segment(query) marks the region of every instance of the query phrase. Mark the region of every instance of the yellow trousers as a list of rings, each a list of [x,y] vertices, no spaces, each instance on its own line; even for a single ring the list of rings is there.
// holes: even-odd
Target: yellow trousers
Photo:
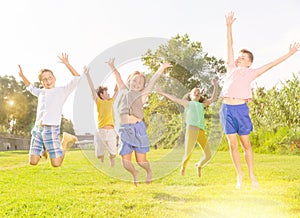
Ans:
[[[184,168],[186,167],[189,160],[190,159],[196,143],[198,143],[201,147],[203,149],[204,153],[203,157],[199,160],[199,166],[201,167],[209,161],[211,157],[211,152],[209,146],[207,146],[207,138],[204,130],[194,127],[192,127],[188,126],[186,130],[185,141],[185,152],[182,163],[182,167]]]

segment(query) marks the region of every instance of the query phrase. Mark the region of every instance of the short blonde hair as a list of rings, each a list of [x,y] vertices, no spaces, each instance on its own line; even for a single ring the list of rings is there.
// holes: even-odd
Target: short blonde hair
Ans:
[[[48,69],[41,69],[38,74],[38,78],[41,83],[42,78],[42,74],[45,72],[50,72],[53,76],[54,77],[55,77],[52,71]]]

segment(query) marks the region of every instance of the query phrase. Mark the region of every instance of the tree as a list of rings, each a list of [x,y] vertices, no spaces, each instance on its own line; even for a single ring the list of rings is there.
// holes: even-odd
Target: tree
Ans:
[[[250,113],[255,129],[251,137],[252,142],[257,148],[259,150],[263,152],[269,152],[286,153],[290,150],[294,150],[295,153],[300,153],[300,110],[299,112],[300,104],[300,83],[299,78],[294,74],[293,78],[283,83],[281,88],[272,87],[269,91],[262,87],[255,90],[253,94],[253,101],[249,103]],[[299,150],[295,150],[296,147]]]
[[[210,80],[214,77],[222,77],[226,72],[226,68],[222,59],[218,59],[205,53],[200,42],[191,42],[188,35],[186,34],[182,36],[177,35],[169,40],[166,45],[162,45],[155,51],[148,50],[142,59],[145,66],[147,66],[151,69],[151,73],[147,75],[148,80],[164,61],[168,61],[173,64],[173,68],[169,70],[159,79],[158,84],[164,90],[178,97],[182,97],[194,87],[201,87],[202,95],[206,96],[211,94],[213,87]],[[177,116],[183,111],[183,107],[180,106],[155,94],[150,94],[148,102],[150,103],[145,106],[145,122],[149,123],[152,118],[150,129],[148,126],[149,136],[151,139],[151,132],[165,132],[165,138],[160,138],[159,141],[164,143],[163,147],[170,147],[174,146],[174,141],[169,139],[171,135],[179,136],[182,129],[181,125],[184,119],[178,121],[179,117]],[[164,118],[166,121],[164,129],[159,130],[159,125],[153,124],[153,116],[158,114]]]
[[[72,121],[65,118],[64,117],[63,115],[62,117],[60,129],[61,129],[61,135],[63,131],[64,132],[65,132],[75,135],[75,132]]]
[[[26,91],[24,84],[17,82],[13,76],[5,76],[0,78],[0,104],[2,105],[0,108],[0,124],[2,132],[7,132],[12,134],[25,135],[30,135],[30,131],[34,123],[37,101],[37,99]]]

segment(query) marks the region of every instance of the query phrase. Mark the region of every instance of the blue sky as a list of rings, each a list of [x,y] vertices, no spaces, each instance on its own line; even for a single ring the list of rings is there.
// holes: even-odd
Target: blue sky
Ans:
[[[0,6],[1,37],[0,44],[0,75],[13,75],[18,78],[18,63],[23,67],[24,72],[31,81],[37,81],[37,71],[41,68],[49,68],[53,70],[57,78],[57,86],[63,83],[72,77],[64,66],[58,63],[57,55],[67,51],[69,55],[70,62],[80,73],[84,65],[88,65],[95,57],[106,49],[124,41],[144,37],[156,37],[169,38],[179,34],[188,34],[192,41],[201,41],[204,51],[218,58],[226,59],[226,39],[225,14],[229,11],[234,11],[237,19],[233,28],[234,45],[235,51],[245,47],[254,53],[254,60],[253,67],[257,67],[275,59],[287,52],[290,43],[300,40],[300,1],[296,0],[277,1],[261,0],[246,1],[236,0],[229,1],[211,0],[187,0],[183,1],[175,0],[156,1],[120,0],[101,1],[97,0],[11,0],[9,1],[1,1]],[[262,76],[255,82],[260,86],[271,87],[291,77],[292,72],[300,72],[300,51],[291,58]],[[66,117],[71,118],[72,114],[72,95],[65,106],[64,113]]]

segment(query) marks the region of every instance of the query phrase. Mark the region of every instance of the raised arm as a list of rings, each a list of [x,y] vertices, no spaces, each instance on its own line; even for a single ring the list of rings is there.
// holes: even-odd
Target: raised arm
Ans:
[[[98,97],[98,96],[95,90],[92,80],[90,76],[89,70],[85,65],[84,70],[84,74],[86,75],[89,86],[92,93],[93,98],[95,102],[97,101]]]
[[[174,96],[169,94],[162,91],[160,87],[157,87],[155,91],[159,94],[164,96],[172,101],[181,105],[185,107],[187,107],[189,103],[189,101],[182,99],[180,99]]]
[[[267,64],[257,69],[256,75],[257,77],[261,75],[270,69],[277,65],[281,63],[290,57],[298,51],[299,51],[300,47],[300,43],[298,42],[296,42],[290,45],[288,53],[275,60],[274,61]]]
[[[146,87],[145,88],[143,92],[148,95],[153,88],[156,82],[162,74],[167,68],[173,67],[173,65],[171,63],[167,62],[163,64],[160,67],[153,76]]]
[[[232,29],[232,25],[236,18],[234,18],[234,14],[232,11],[228,13],[226,17],[225,15],[226,20],[227,34],[227,44],[228,56],[227,63],[228,65],[234,62],[234,57],[233,44]]]
[[[114,63],[115,59],[116,58],[110,58],[106,63],[108,64],[112,71],[115,77],[118,89],[121,89],[125,87],[125,83],[123,81],[119,72],[116,68]]]
[[[70,64],[68,59],[68,55],[66,53],[62,53],[61,58],[59,55],[58,58],[60,59],[60,63],[63,63],[69,70],[72,74],[74,76],[80,76],[80,75]]]
[[[212,81],[213,87],[214,87],[213,92],[211,98],[206,100],[203,102],[205,108],[206,107],[210,105],[210,104],[217,100],[218,94],[218,88],[217,79],[214,78]]]
[[[118,92],[118,88],[117,83],[114,89],[114,93],[112,97],[113,98],[115,98]]]
[[[20,65],[18,65],[19,69],[19,75],[22,79],[26,87],[28,87],[30,85],[30,81],[27,79],[23,73],[22,69]]]

